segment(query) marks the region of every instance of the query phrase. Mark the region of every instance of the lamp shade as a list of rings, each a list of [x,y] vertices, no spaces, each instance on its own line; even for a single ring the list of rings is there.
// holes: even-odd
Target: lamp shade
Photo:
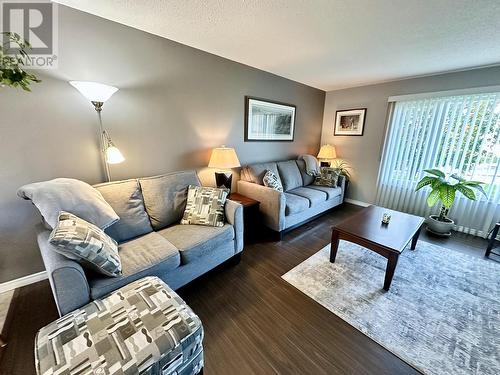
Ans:
[[[327,144],[322,146],[321,147],[319,154],[317,156],[318,159],[336,159],[337,157],[335,147]]]
[[[124,161],[125,159],[119,149],[115,146],[111,145],[106,148],[106,153],[105,151],[106,157],[106,162],[109,164],[118,164]]]
[[[208,167],[212,168],[227,169],[235,168],[241,166],[238,158],[234,148],[230,148],[223,146],[222,147],[214,148],[212,152]]]
[[[119,88],[95,82],[87,81],[70,81],[69,83],[73,86],[85,97],[89,100],[93,102],[106,102]]]

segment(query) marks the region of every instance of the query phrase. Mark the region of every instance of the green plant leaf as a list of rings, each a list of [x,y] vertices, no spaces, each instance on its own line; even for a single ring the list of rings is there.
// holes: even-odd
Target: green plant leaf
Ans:
[[[458,184],[456,185],[455,186],[457,191],[461,192],[464,196],[471,200],[476,200],[476,196],[474,191],[470,188],[462,184]]]
[[[441,184],[438,189],[439,197],[441,200],[444,206],[448,209],[451,207],[454,201],[456,191],[454,186],[453,185],[445,184]]]
[[[444,179],[440,177],[436,178],[435,176],[434,179],[431,184],[432,189],[438,189],[440,185],[445,183]]]
[[[487,194],[482,185],[475,185],[471,186],[472,188],[477,189],[480,193],[484,195],[484,197],[487,197]]]
[[[428,196],[427,199],[427,203],[429,207],[433,207],[439,200],[440,197],[439,192],[438,190],[432,190]]]
[[[440,177],[445,178],[446,177],[445,173],[440,170],[436,169],[425,169],[424,171],[427,173],[434,175],[438,177]]]
[[[417,184],[415,191],[417,191],[424,187],[425,186],[429,185],[437,178],[429,176],[424,176]]]
[[[483,185],[484,183],[480,181],[470,180],[472,181],[464,181],[463,184],[466,185]]]
[[[465,179],[462,177],[456,174],[452,174],[450,177],[460,182],[465,182]]]

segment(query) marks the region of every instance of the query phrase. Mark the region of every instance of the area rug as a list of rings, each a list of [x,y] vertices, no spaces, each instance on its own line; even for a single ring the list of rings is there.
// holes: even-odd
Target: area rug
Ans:
[[[341,240],[335,264],[329,262],[329,245],[281,277],[338,316],[420,371],[429,374],[500,374],[500,264],[493,261],[477,258],[419,240],[415,251],[407,250],[400,256],[390,290],[386,292],[382,289],[386,264],[386,259],[371,251]]]

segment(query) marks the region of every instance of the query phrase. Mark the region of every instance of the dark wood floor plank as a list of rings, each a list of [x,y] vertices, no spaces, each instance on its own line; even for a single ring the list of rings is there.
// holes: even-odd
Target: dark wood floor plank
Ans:
[[[283,280],[281,276],[330,243],[331,226],[360,210],[357,206],[346,204],[314,221],[306,224],[285,235],[283,241],[276,242],[268,231],[258,229],[262,233],[246,246],[240,263],[232,266],[224,265],[184,287],[179,293],[200,317],[205,328],[205,374],[230,375],[261,374],[417,374],[416,370]],[[0,360],[0,374],[25,375],[34,374],[33,357],[33,341],[37,330],[57,317],[48,281],[44,281],[17,290],[11,306],[6,334],[9,343]],[[420,239],[478,257],[484,253],[486,241],[475,237],[457,233],[447,240],[433,238],[423,232]]]

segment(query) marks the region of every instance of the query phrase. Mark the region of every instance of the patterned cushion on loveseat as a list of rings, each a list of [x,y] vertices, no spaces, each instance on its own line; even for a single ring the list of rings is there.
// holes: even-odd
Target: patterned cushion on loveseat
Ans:
[[[35,338],[35,356],[36,370],[39,375],[58,374],[70,375],[77,374],[176,374],[181,375],[198,374],[203,366],[203,350],[202,346],[203,330],[200,320],[179,296],[157,277],[147,277],[132,283],[114,292],[101,300],[97,300],[64,316],[40,330]]]

